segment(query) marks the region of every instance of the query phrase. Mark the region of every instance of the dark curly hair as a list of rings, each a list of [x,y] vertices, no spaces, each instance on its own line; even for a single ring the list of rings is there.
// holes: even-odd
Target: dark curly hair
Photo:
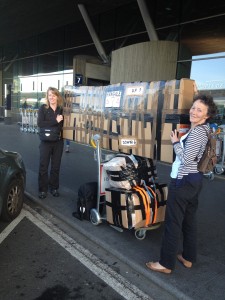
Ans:
[[[218,111],[217,107],[214,101],[213,102],[213,97],[211,95],[199,94],[195,96],[194,95],[193,102],[193,103],[198,100],[199,100],[208,107],[208,111],[207,116],[208,114],[208,119],[206,120],[209,120],[215,117]]]

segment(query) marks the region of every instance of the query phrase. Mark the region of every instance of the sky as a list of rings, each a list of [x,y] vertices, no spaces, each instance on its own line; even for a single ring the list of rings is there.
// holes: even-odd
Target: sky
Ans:
[[[191,58],[194,59],[201,59],[193,62],[192,61],[191,75],[190,77],[196,82],[198,89],[205,89],[203,90],[210,89],[225,89],[225,52],[221,53],[218,53],[209,55],[195,56]],[[218,58],[216,57],[220,57],[223,56],[223,58]],[[206,59],[206,58],[210,58],[211,59]]]

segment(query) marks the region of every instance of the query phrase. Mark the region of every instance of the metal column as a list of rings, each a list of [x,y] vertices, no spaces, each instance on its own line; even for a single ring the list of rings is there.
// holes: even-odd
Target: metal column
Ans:
[[[110,63],[109,59],[106,54],[98,37],[93,26],[86,10],[84,5],[82,4],[78,4],[78,7],[85,22],[90,34],[92,38],[96,48],[100,56],[104,63],[108,64]]]
[[[149,37],[150,41],[158,41],[158,36],[153,24],[153,23],[150,16],[148,12],[148,8],[147,8],[145,0],[137,0],[137,2],[139,6],[144,23]]]

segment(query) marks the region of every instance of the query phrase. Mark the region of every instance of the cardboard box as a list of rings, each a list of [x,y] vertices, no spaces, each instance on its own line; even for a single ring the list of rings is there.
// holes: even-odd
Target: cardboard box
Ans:
[[[166,81],[165,83],[165,87],[163,91],[164,97],[163,109],[190,109],[192,103],[195,90],[194,84],[194,80],[186,79],[183,79],[179,80],[174,80]]]
[[[134,229],[150,226],[154,223],[155,224],[161,222],[163,222],[165,217],[166,203],[168,191],[166,184],[156,184],[157,206],[157,210],[155,204],[155,200],[151,203],[150,208],[150,221],[146,226],[146,215],[147,217],[146,206],[140,192],[138,192],[138,189],[134,190],[129,190],[113,188],[106,188],[106,214],[107,222],[118,227],[129,229],[136,228]]]
[[[129,229],[143,227],[145,224],[145,215],[144,206],[141,202],[136,192],[131,191],[123,189],[110,188],[106,190],[106,210],[107,222],[121,228]]]
[[[172,163],[174,159],[174,155],[173,148],[170,138],[171,131],[176,129],[179,133],[179,137],[180,137],[188,132],[190,128],[189,116],[178,114],[172,114],[170,115],[166,115],[165,121],[163,123],[163,128],[161,138],[161,151],[160,160],[165,162]]]

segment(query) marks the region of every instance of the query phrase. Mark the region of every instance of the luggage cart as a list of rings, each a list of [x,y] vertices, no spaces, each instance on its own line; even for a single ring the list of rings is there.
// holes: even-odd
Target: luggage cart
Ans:
[[[161,223],[156,223],[158,224],[154,224],[148,227],[135,229],[135,237],[139,240],[141,240],[145,239],[147,231],[156,229],[160,227],[161,225]]]
[[[218,135],[218,162],[215,167],[214,171],[216,174],[220,175],[224,172],[225,168],[224,162],[225,158],[225,125],[220,125],[219,127],[220,131]]]
[[[97,201],[96,208],[92,208],[90,212],[90,220],[93,225],[98,225],[103,222],[102,221],[102,220],[106,220],[106,217],[105,216],[101,216],[100,211],[100,206],[105,204],[105,196],[102,192],[101,194],[102,177],[102,173],[103,169],[102,166],[103,161],[102,156],[100,145],[100,135],[97,134],[92,137],[91,142],[92,147],[95,148],[95,154],[94,152],[95,158],[96,162],[97,160],[98,178],[98,184]]]
[[[36,109],[34,110],[33,111],[33,131],[34,133],[38,133],[37,119],[38,115],[38,110]]]
[[[106,217],[105,215],[100,213],[100,209],[101,205],[105,207],[105,194],[102,187],[102,182],[104,178],[103,169],[103,163],[113,158],[115,155],[113,154],[105,157],[105,159],[103,162],[102,154],[100,146],[100,135],[97,134],[91,138],[91,145],[96,149],[95,152],[95,158],[97,162],[98,174],[98,184],[97,203],[96,208],[92,208],[90,212],[90,220],[92,224],[96,226],[103,222],[101,221],[106,221]],[[145,239],[147,231],[156,229],[160,227],[162,223],[157,223],[151,225],[147,227],[142,227],[135,229],[135,236],[138,240],[142,240]],[[123,232],[123,228],[118,227],[111,224],[109,226],[120,232]],[[104,209],[103,212],[105,213]]]
[[[37,121],[38,111],[37,109],[28,109],[20,108],[20,112],[21,118],[22,120],[20,129],[22,132],[37,133],[38,133]]]
[[[34,133],[36,133],[37,122],[36,117],[36,110],[34,109],[30,109],[30,120],[29,118],[30,123],[29,128],[29,132]]]
[[[27,126],[27,132],[31,132],[31,110],[29,109],[26,110],[27,114],[27,121],[28,119]]]
[[[20,130],[23,132],[27,132],[28,128],[28,119],[27,110],[22,108],[21,110],[20,108],[21,117],[22,119],[21,126]]]

